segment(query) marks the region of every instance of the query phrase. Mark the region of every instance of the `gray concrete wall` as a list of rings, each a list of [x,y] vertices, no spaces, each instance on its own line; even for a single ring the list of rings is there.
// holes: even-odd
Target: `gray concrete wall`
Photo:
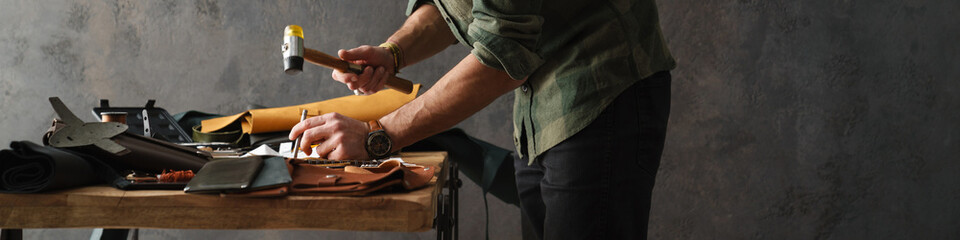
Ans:
[[[673,111],[664,156],[653,201],[650,236],[654,239],[960,239],[960,173],[958,140],[960,60],[960,1],[822,1],[697,1],[660,1],[662,27],[680,66],[674,73]],[[284,25],[298,24],[304,27],[308,46],[330,53],[361,44],[378,44],[403,22],[403,1],[150,1],[102,0],[56,1],[0,0],[0,145],[16,140],[38,141],[54,114],[45,98],[58,95],[85,120],[94,120],[87,112],[103,97],[118,105],[140,105],[150,98],[171,112],[194,110],[234,114],[252,103],[278,107],[348,95],[347,89],[330,78],[330,70],[312,66],[296,77],[281,73],[279,43]],[[323,231],[251,231],[143,230],[143,239],[300,239],[431,239],[433,233],[366,233]],[[460,125],[470,133],[504,147],[511,147],[509,117],[513,96],[505,96]],[[469,51],[458,45],[431,59],[404,71],[402,76],[430,85]],[[461,238],[482,239],[484,215],[477,185],[467,182],[462,197]],[[519,239],[519,209],[495,200],[490,204],[494,239]],[[90,230],[26,230],[29,239],[85,239]]]

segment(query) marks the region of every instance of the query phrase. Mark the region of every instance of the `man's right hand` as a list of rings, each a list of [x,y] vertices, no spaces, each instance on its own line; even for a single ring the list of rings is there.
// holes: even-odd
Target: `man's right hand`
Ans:
[[[387,48],[365,45],[348,50],[339,50],[338,54],[341,59],[356,64],[365,66],[361,75],[348,72],[333,71],[332,78],[347,85],[350,90],[358,90],[365,94],[372,94],[384,88],[386,82],[389,76],[394,73],[394,60],[391,52]]]

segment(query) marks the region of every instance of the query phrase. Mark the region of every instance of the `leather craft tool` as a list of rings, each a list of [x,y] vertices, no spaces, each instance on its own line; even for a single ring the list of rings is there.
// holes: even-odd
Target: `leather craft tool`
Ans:
[[[192,170],[197,171],[209,161],[209,156],[192,148],[183,147],[172,143],[136,134],[127,132],[128,125],[112,122],[84,122],[71,112],[59,98],[53,97],[49,99],[62,123],[47,131],[51,132],[45,142],[56,148],[67,148],[90,155],[115,169],[128,169],[152,172],[160,172],[165,169]],[[121,189],[126,186],[116,186]]]
[[[151,99],[144,105],[133,107],[121,107],[111,106],[109,99],[100,99],[100,106],[92,108],[92,113],[103,121],[107,121],[113,118],[109,115],[114,115],[127,116],[123,121],[110,121],[127,124],[128,128],[126,132],[158,139],[176,144],[195,142],[191,137],[190,132],[184,131],[176,121],[165,109],[155,106],[157,100]],[[208,141],[201,141],[197,140],[197,142],[210,142]]]
[[[293,158],[296,159],[300,150],[299,150],[302,138],[302,134],[297,137],[293,150],[292,148],[292,150],[294,153]],[[307,110],[305,108],[303,111],[302,109],[301,115],[300,122],[304,121],[306,118],[307,114]]]
[[[313,49],[303,47],[303,32],[301,27],[296,25],[287,25],[284,31],[282,50],[284,66],[284,72],[290,75],[294,75],[302,72],[304,60],[313,64],[330,68],[343,72],[351,72],[359,75],[363,73],[364,66],[348,62],[335,57]],[[413,91],[413,85],[411,81],[400,78],[392,74],[390,74],[385,85],[389,88],[408,94]]]
[[[83,121],[71,112],[59,98],[52,96],[49,100],[55,111],[62,121],[66,124],[64,128],[57,131],[50,137],[49,142],[51,146],[64,148],[69,147],[76,147],[89,145],[93,145],[107,152],[118,155],[123,155],[131,152],[127,148],[115,142],[112,138],[126,131],[128,126],[124,124],[113,122],[93,122],[87,123]]]

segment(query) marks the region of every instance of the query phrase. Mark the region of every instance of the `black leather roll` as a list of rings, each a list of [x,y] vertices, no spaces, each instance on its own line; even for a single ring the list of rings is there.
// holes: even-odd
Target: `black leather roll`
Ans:
[[[52,147],[39,145],[28,141],[15,141],[10,143],[10,149],[0,150],[0,192],[9,193],[34,193],[44,191],[96,184],[102,181],[98,177],[91,162],[69,152]]]

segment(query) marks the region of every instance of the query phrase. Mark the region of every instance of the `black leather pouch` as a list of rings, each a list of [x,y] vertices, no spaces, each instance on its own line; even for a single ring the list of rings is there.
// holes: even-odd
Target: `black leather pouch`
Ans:
[[[250,188],[261,169],[263,165],[263,158],[256,156],[250,157],[231,159],[216,159],[206,163],[184,189],[184,191],[189,193],[212,192],[218,192],[239,191]]]

